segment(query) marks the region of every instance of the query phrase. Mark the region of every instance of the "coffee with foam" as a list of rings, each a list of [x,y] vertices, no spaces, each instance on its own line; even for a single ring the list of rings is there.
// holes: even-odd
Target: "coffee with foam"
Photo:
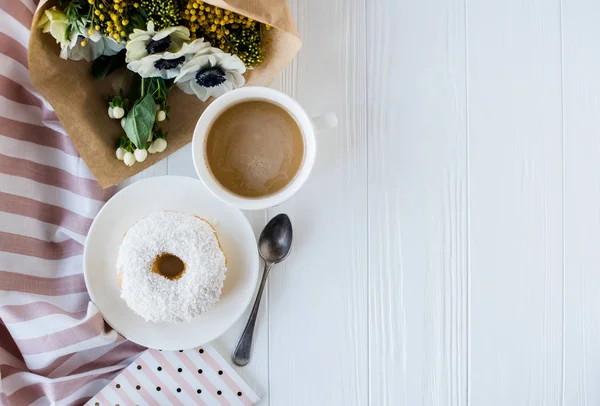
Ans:
[[[205,151],[208,168],[216,180],[226,189],[235,194],[245,197],[264,197],[280,191],[293,180],[302,165],[304,157],[304,143],[301,130],[294,118],[283,108],[276,104],[262,100],[249,100],[231,106],[215,119],[208,132]]]

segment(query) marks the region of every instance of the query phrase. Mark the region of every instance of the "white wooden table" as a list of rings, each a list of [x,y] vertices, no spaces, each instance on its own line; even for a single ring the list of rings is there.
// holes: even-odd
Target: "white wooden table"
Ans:
[[[298,195],[278,208],[248,214],[258,234],[268,218],[283,211],[294,221],[296,241],[292,257],[272,272],[257,326],[252,364],[240,371],[263,398],[262,405],[409,405],[599,405],[600,397],[600,3],[596,0],[291,0],[291,6],[305,45],[274,86],[295,97],[312,115],[334,110],[339,117],[339,128],[322,137],[312,178]],[[195,176],[188,147],[147,171],[142,176],[165,174]],[[215,344],[225,355],[231,351],[243,327],[244,319]]]

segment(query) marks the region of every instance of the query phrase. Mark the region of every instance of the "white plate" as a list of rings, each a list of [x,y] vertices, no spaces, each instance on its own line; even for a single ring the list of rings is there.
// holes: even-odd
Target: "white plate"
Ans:
[[[143,180],[133,184],[120,191],[107,202],[95,218],[88,234],[84,252],[84,276],[89,295],[109,325],[128,339],[146,347],[170,350],[193,348],[206,343],[222,335],[242,314],[251,300],[258,278],[259,261],[254,233],[248,221],[241,211],[222,203],[207,190],[200,180],[186,177],[164,176]],[[116,260],[120,243],[124,234],[135,222],[152,213],[164,210],[173,210],[197,215],[206,219],[216,228],[222,247],[228,259],[228,268],[220,301],[209,311],[189,322],[175,323],[157,323],[147,322],[132,311],[120,297],[120,289],[116,277]]]

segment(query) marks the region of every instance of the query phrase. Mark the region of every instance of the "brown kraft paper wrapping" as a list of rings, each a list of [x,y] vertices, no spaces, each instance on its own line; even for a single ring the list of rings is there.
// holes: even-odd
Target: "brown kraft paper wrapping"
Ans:
[[[55,0],[40,3],[33,20],[28,55],[30,73],[34,87],[51,105],[82,158],[103,188],[111,186],[138,173],[186,145],[191,141],[196,123],[201,114],[211,101],[202,102],[193,95],[184,94],[175,85],[169,95],[170,119],[160,126],[169,133],[167,149],[162,153],[151,155],[143,162],[128,167],[115,158],[116,139],[124,133],[118,120],[110,119],[107,113],[108,107],[107,98],[109,94],[116,94],[122,77],[118,70],[103,80],[95,80],[90,73],[91,62],[63,60],[59,56],[60,49],[54,38],[37,28],[38,21],[44,10],[56,4]],[[272,26],[264,45],[264,62],[246,73],[246,86],[268,86],[292,59],[300,48],[301,42],[286,0],[204,0],[209,4],[238,13]]]

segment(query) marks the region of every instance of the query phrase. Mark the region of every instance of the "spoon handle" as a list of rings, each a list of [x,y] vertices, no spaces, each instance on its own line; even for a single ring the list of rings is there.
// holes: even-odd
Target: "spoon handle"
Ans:
[[[237,345],[232,354],[232,361],[238,366],[244,366],[248,364],[250,360],[251,351],[252,345],[253,333],[258,312],[263,292],[270,269],[273,264],[271,263],[265,262],[265,264],[262,278],[256,298],[247,323]]]

